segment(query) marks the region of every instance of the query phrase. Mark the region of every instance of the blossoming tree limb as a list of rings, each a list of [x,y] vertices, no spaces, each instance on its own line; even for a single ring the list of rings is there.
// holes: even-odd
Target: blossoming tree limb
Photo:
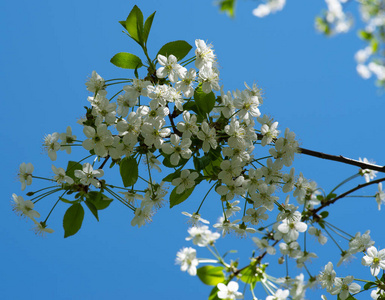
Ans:
[[[250,289],[253,299],[258,299],[253,290],[260,284],[267,292],[266,299],[304,299],[306,289],[318,283],[330,293],[344,300],[366,290],[372,290],[372,298],[380,300],[384,293],[384,275],[379,272],[385,269],[383,250],[375,248],[368,232],[352,235],[326,221],[329,213],[325,208],[370,185],[378,184],[378,192],[370,197],[376,201],[379,210],[385,201],[382,183],[385,177],[373,180],[378,172],[384,173],[385,169],[364,159],[360,161],[301,148],[294,133],[287,128],[281,136],[277,121],[259,111],[263,101],[261,88],[245,84],[245,90],[228,91],[219,85],[218,61],[213,46],[196,38],[194,55],[188,56],[193,47],[186,41],[180,40],[167,43],[151,59],[147,46],[155,12],[145,20],[140,9],[135,5],[126,20],[120,22],[127,36],[137,43],[143,51],[141,56],[121,51],[110,59],[118,67],[132,71],[134,77],[104,80],[95,70],[86,85],[90,94],[85,117],[78,121],[85,136],[82,140],[72,134],[72,128],[68,126],[66,132],[48,134],[43,141],[50,160],[55,161],[59,150],[65,150],[68,155],[75,145],[87,151],[84,157],[69,161],[65,169],[52,164],[53,178],[42,177],[39,170],[30,163],[20,164],[19,175],[22,191],[32,185],[35,180],[45,180],[51,184],[39,190],[27,192],[28,200],[13,193],[13,208],[16,213],[30,219],[35,225],[34,230],[41,235],[54,232],[47,223],[57,205],[69,205],[63,217],[64,237],[73,236],[82,228],[85,208],[99,221],[99,211],[108,208],[112,201],[118,201],[133,213],[131,225],[140,227],[151,221],[157,211],[169,201],[170,209],[190,199],[198,185],[208,190],[194,213],[183,213],[189,217],[191,225],[186,240],[199,247],[206,247],[213,257],[209,259],[197,258],[197,250],[191,247],[184,248],[177,253],[177,262],[183,271],[199,278],[204,284],[213,286],[209,299],[240,299],[245,295],[238,290],[241,284]],[[308,263],[318,256],[306,248],[306,233],[316,236],[320,244],[325,244],[329,237],[341,250],[340,264],[356,253],[362,253],[362,265],[370,268],[373,281],[367,281],[351,276],[337,278],[332,262],[328,262],[320,274],[309,272]],[[345,163],[360,167],[359,171],[340,183],[327,193],[318,188],[316,183],[305,178],[301,171],[297,176],[292,165],[297,153]],[[251,238],[261,254],[253,252],[248,263],[241,267],[238,261],[226,261],[227,254],[221,255],[215,245],[217,239],[230,233]],[[278,278],[269,273],[269,256],[277,255],[278,249],[281,254],[277,261],[282,264],[292,259],[298,268],[307,270],[307,279],[302,273],[294,278],[290,277],[286,268]],[[203,205],[209,195],[218,201],[218,222],[212,226],[221,233],[210,230],[208,221],[202,217],[204,210]],[[45,204],[54,198],[51,209],[43,221],[36,221],[41,217],[35,206]],[[338,193],[345,184],[363,176],[366,183]],[[111,184],[105,174],[114,170],[120,174],[121,182]],[[337,234],[348,242],[348,249],[344,251],[335,238]],[[117,85],[122,86],[111,98],[106,91]],[[153,178],[154,170],[161,173],[163,180],[157,183]],[[261,224],[270,219],[275,219],[268,225]],[[302,238],[305,242],[302,248],[299,243]],[[359,284],[360,280],[366,283],[362,288]],[[283,193],[285,202],[279,201]],[[174,187],[168,194],[167,187]],[[242,218],[234,219],[240,213]]]

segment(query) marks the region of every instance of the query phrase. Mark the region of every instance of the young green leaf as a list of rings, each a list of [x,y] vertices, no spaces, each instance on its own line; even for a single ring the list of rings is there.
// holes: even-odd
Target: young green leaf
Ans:
[[[189,53],[192,48],[192,46],[185,41],[181,40],[177,40],[179,41],[170,42],[164,45],[159,51],[156,57],[160,54],[167,57],[172,54],[176,57],[179,62],[182,59]]]
[[[65,203],[70,204],[79,203],[79,200],[68,200],[62,197],[59,197],[60,200]]]
[[[143,39],[145,46],[147,43],[148,37],[150,32],[153,20],[156,12],[155,12],[149,16],[146,20],[144,26]]]
[[[345,297],[345,300],[357,300],[355,297],[350,294],[349,295],[346,299]],[[337,300],[341,300],[340,296],[338,294],[337,296]]]
[[[110,198],[101,193],[101,192],[92,191],[86,194],[87,201],[93,204],[97,210],[102,210],[108,207],[113,200],[113,199]]]
[[[211,291],[209,296],[208,300],[220,300],[220,299],[217,295],[217,294],[219,290],[216,285]]]
[[[215,160],[211,160],[207,166],[203,169],[203,172],[205,176],[211,176],[219,173],[220,169],[220,165],[223,160],[222,157],[219,157]],[[207,180],[209,180],[208,178]]]
[[[69,161],[67,167],[66,171],[66,175],[70,177],[74,180],[78,180],[78,179],[74,174],[75,170],[82,170],[82,165],[80,163],[73,161]]]
[[[199,267],[201,268],[197,269],[197,274],[199,278],[204,284],[208,285],[215,286],[219,283],[221,283],[225,281],[225,277],[223,271],[223,267],[219,266],[216,267],[211,265],[206,265],[208,266]]]
[[[234,17],[235,13],[235,4],[236,0],[221,0],[219,3],[220,11],[225,12],[231,17]]]
[[[364,290],[367,290],[371,288],[377,284],[374,282],[369,282],[364,285]]]
[[[143,45],[143,15],[140,9],[135,5],[128,16],[126,20],[126,22],[125,27],[131,37],[137,42],[142,45]]]
[[[98,215],[98,211],[94,204],[91,202],[87,200],[86,199],[85,203],[91,212],[95,217],[97,220],[98,222],[99,220]]]
[[[120,172],[124,186],[126,187],[134,185],[138,179],[138,165],[136,161],[133,157],[125,157],[120,163]]]
[[[162,164],[163,162],[163,165],[169,168],[174,168],[185,164],[188,160],[183,158],[180,158],[180,159],[177,165],[174,165],[172,164],[170,159],[171,155],[170,155],[163,153],[164,158]]]
[[[163,177],[162,181],[167,182],[172,182],[173,179],[180,177],[180,173],[182,172],[179,171],[177,171],[168,175],[164,178]]]
[[[126,21],[119,21],[119,22],[124,28],[125,30],[126,28]]]
[[[133,54],[124,52],[120,52],[113,56],[110,61],[112,63],[116,66],[121,68],[128,69],[135,69],[139,68],[144,65],[143,64],[140,58],[137,56]]]
[[[198,109],[195,103],[195,101],[188,101],[190,102],[186,102],[183,106],[183,110],[192,111],[196,113],[197,115],[198,113]]]
[[[379,46],[379,42],[374,36],[371,40],[370,44],[372,48],[372,52],[375,53],[377,52]]]
[[[372,33],[368,32],[364,30],[360,30],[358,33],[360,38],[364,40],[369,41],[371,40],[373,36]]]
[[[84,210],[81,204],[77,203],[72,205],[67,209],[67,210],[64,216],[63,221],[63,227],[65,232],[64,237],[65,238],[66,238],[75,234],[78,232],[82,225],[83,220],[84,216]]]
[[[199,114],[203,116],[205,118],[207,113],[208,114],[211,112],[214,107],[215,103],[215,96],[213,92],[207,93],[209,94],[204,93],[201,87],[202,86],[200,86],[196,88],[194,92],[194,96],[195,102],[198,108]]]
[[[203,170],[205,167],[209,165],[212,160],[211,159],[208,155],[206,155],[199,158],[194,156],[193,158],[194,166],[197,171]]]
[[[191,188],[186,190],[182,193],[177,195],[176,190],[178,188],[174,188],[170,195],[170,208],[183,202],[190,196],[194,189],[194,187]]]
[[[250,265],[250,266],[244,269],[239,273],[243,275],[241,276],[240,280],[247,284],[250,284],[253,289],[256,283],[256,282],[260,280],[258,276],[256,276],[256,269],[255,265]]]

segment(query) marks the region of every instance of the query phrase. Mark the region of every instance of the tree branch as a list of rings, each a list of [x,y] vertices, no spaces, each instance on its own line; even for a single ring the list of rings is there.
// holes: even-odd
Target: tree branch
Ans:
[[[360,189],[370,185],[379,183],[385,181],[385,177],[363,184],[360,184],[354,188],[351,189],[346,192],[341,194],[333,199],[329,201],[324,203],[319,207],[317,209],[309,210],[310,213],[311,211],[311,216],[315,216],[319,211],[328,206],[334,203],[338,200],[345,197],[350,194]]]
[[[298,153],[300,153],[311,156],[323,159],[341,162],[347,164],[354,165],[359,167],[362,169],[368,169],[376,171],[385,173],[385,166],[381,166],[373,164],[361,162],[353,159],[347,158],[341,155],[338,156],[324,153],[307,149],[299,147],[298,149]],[[257,132],[258,140],[262,140],[263,136],[262,134],[258,133]],[[276,139],[272,140],[275,144]]]
[[[347,164],[354,165],[359,167],[362,169],[368,169],[376,171],[385,173],[385,166],[381,166],[373,164],[361,162],[360,161],[347,158],[341,155],[338,156],[334,155],[327,154],[320,152],[307,149],[303,148],[299,148],[299,153],[320,158],[323,159],[341,162]]]

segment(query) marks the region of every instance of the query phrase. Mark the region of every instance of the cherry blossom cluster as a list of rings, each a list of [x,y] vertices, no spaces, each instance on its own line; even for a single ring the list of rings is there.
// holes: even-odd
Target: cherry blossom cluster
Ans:
[[[186,247],[178,252],[176,261],[182,270],[193,276],[197,275],[204,283],[214,286],[213,292],[220,299],[238,299],[244,296],[239,290],[239,280],[249,286],[255,300],[254,287],[259,281],[268,293],[265,300],[282,299],[304,299],[307,288],[320,284],[333,295],[338,295],[343,300],[361,290],[354,277],[337,278],[330,262],[319,275],[309,275],[307,282],[303,273],[293,277],[277,278],[269,275],[268,264],[263,261],[265,257],[277,255],[279,264],[292,260],[299,269],[305,268],[318,255],[299,245],[306,232],[314,236],[322,246],[332,237],[328,229],[334,232],[339,231],[325,220],[329,214],[324,209],[339,199],[334,191],[350,180],[363,176],[368,186],[377,174],[372,169],[361,169],[353,176],[345,180],[328,194],[322,191],[315,182],[305,178],[301,171],[297,176],[292,166],[295,156],[300,150],[295,134],[287,128],[281,135],[277,121],[260,111],[263,100],[261,89],[255,84],[246,86],[243,90],[227,91],[220,84],[219,63],[212,45],[197,38],[193,57],[183,60],[192,47],[185,41],[172,42],[162,46],[154,60],[149,59],[143,31],[138,34],[142,24],[132,27],[130,21],[125,26],[131,38],[141,45],[147,60],[147,74],[140,76],[138,70],[144,65],[139,57],[128,53],[117,54],[111,61],[118,66],[135,70],[135,78],[105,79],[94,71],[85,86],[90,93],[85,116],[77,122],[82,128],[85,137],[81,140],[72,134],[72,128],[68,126],[65,133],[55,132],[44,137],[43,146],[52,161],[56,161],[58,151],[65,150],[67,154],[76,155],[71,151],[74,147],[87,153],[86,157],[68,162],[66,169],[52,165],[53,177],[37,176],[32,163],[22,163],[18,169],[22,192],[36,180],[42,179],[52,185],[26,193],[30,201],[13,193],[12,199],[13,210],[19,215],[33,221],[35,232],[42,235],[55,232],[46,225],[57,204],[70,205],[63,217],[64,238],[76,234],[82,225],[85,207],[99,220],[99,211],[107,208],[114,199],[134,212],[130,225],[140,227],[151,222],[157,211],[167,203],[172,207],[188,200],[198,185],[207,191],[195,213],[184,212],[192,226],[186,239],[195,245],[209,249],[216,259],[199,259],[194,248]],[[347,237],[349,248],[342,252],[337,266],[359,252],[366,252],[361,264],[369,267],[374,277],[385,267],[385,250],[377,251],[368,231]],[[240,269],[237,260],[227,263],[215,248],[216,240],[229,234],[245,237],[251,236],[260,256],[252,256],[248,265]],[[217,222],[212,225],[218,232],[209,229],[203,205],[209,194],[218,207]],[[35,221],[41,216],[34,206],[57,193],[56,200],[44,221]],[[118,169],[123,184],[109,184],[105,166],[109,160],[109,169]],[[378,183],[378,191],[374,196],[379,210],[385,201],[381,179]],[[283,8],[285,1],[266,1],[269,12]],[[121,89],[110,98],[106,90],[122,83]],[[142,14],[135,6],[128,18]],[[372,287],[378,287],[378,295],[383,292],[380,279]],[[202,263],[219,264],[219,269],[212,265],[197,268]],[[154,169],[161,173],[154,177]],[[364,158],[363,164],[371,166]],[[273,218],[272,224],[264,225]]]

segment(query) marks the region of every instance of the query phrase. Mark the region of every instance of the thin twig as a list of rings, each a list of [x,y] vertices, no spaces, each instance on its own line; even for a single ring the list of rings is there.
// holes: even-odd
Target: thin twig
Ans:
[[[385,166],[381,166],[373,164],[361,162],[360,161],[348,158],[341,155],[337,156],[338,155],[333,155],[307,149],[299,147],[298,149],[298,153],[299,153],[319,158],[329,160],[341,162],[347,164],[354,165],[359,167],[362,169],[367,169],[385,173]],[[259,133],[258,134],[257,132],[258,139],[262,141],[263,135]]]
[[[360,189],[370,185],[379,183],[385,181],[385,177],[363,184],[360,184],[354,188],[351,189],[344,193],[325,203],[324,203],[319,207],[317,209],[309,210],[310,211],[312,216],[315,216],[319,211],[328,206],[334,203],[338,200],[345,197],[350,194]]]

